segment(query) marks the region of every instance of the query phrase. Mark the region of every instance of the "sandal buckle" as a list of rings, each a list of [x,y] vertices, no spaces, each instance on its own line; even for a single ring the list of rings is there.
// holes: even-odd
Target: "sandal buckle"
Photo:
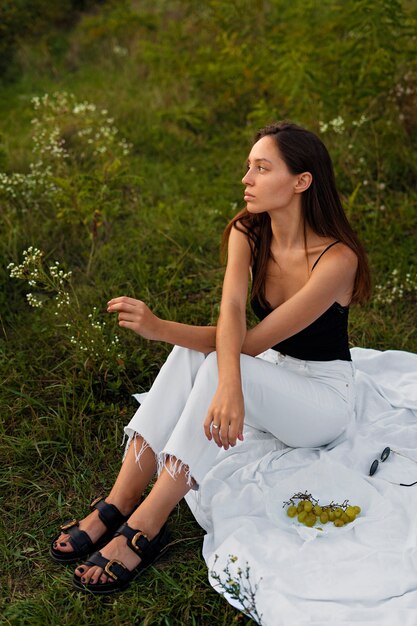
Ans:
[[[103,499],[100,495],[99,497],[95,498],[92,502],[91,501],[90,508],[94,508],[97,503]]]
[[[76,519],[74,519],[60,526],[60,529],[63,530],[67,530],[72,527],[77,525],[78,523]]]
[[[131,543],[135,550],[138,554],[141,554],[142,552],[141,548],[137,545],[137,543],[141,537],[143,537],[148,540],[148,538],[146,534],[141,531],[138,531],[133,537],[131,540]]]
[[[117,564],[126,569],[124,565],[119,560],[113,559],[112,559],[105,565],[104,572],[114,580],[117,581],[118,577],[110,568],[114,565],[112,564]]]

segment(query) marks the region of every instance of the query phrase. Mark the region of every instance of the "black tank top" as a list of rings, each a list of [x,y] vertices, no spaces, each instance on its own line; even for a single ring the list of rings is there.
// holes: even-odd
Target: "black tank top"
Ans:
[[[348,344],[348,322],[349,306],[343,307],[335,301],[322,315],[311,324],[299,332],[271,347],[283,354],[304,360],[323,361],[339,360],[352,361]],[[257,297],[251,297],[251,307],[258,319],[262,320],[274,310],[272,308],[263,308]],[[323,251],[313,265],[312,272],[324,253],[339,241],[335,241]],[[253,279],[256,271],[256,262],[253,267]]]

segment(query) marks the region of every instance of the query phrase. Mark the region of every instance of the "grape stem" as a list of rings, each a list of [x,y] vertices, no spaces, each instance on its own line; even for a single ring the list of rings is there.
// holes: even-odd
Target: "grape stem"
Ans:
[[[294,499],[295,500],[308,500],[313,501],[317,505],[319,501],[306,491],[305,493],[300,492],[293,495],[288,502],[284,502],[283,507],[286,505],[295,505]]]
[[[315,498],[309,493],[307,491],[303,493],[300,492],[293,495],[288,501],[284,501],[283,508],[287,505],[288,506],[292,505],[295,506],[295,500],[301,501],[302,500],[310,500],[315,504],[319,504],[319,500]],[[342,504],[338,504],[331,501],[331,503],[326,505],[322,505],[322,511],[329,510],[334,510],[339,508],[345,511],[350,506],[347,498]]]

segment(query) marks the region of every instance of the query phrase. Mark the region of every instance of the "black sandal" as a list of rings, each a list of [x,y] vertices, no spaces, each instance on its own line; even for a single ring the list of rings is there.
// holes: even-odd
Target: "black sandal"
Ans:
[[[112,582],[101,583],[99,580],[96,584],[83,583],[80,576],[74,574],[73,581],[73,585],[78,591],[87,592],[94,594],[109,594],[125,590],[131,582],[167,551],[169,538],[168,527],[166,522],[159,532],[152,540],[148,540],[145,534],[141,531],[130,528],[126,523],[121,526],[114,535],[114,537],[122,535],[127,538],[127,546],[137,554],[141,558],[141,562],[132,570],[128,570],[121,562],[115,559],[108,559],[102,556],[101,552],[95,552],[84,565],[94,565],[103,568],[105,574],[112,579]]]
[[[87,533],[79,528],[79,522],[75,519],[60,526],[60,532],[52,541],[50,547],[50,556],[56,562],[62,564],[69,564],[74,563],[83,559],[90,554],[106,545],[113,536],[115,531],[132,513],[138,507],[135,507],[128,515],[124,516],[115,505],[105,502],[103,497],[99,497],[92,501],[90,505],[90,509],[98,509],[99,513],[99,518],[105,525],[107,530],[95,543],[91,540]],[[69,552],[64,552],[54,548],[54,544],[62,533],[63,530],[70,535],[69,543],[73,547],[73,551]]]

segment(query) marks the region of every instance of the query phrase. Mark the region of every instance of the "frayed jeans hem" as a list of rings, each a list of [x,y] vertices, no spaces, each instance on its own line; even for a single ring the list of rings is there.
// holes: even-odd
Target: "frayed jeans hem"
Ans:
[[[184,469],[187,484],[190,488],[197,491],[199,486],[195,479],[191,476],[191,471],[188,465],[176,457],[176,455],[163,451],[157,455],[157,463],[158,465],[157,470],[158,478],[164,467],[174,481]]]
[[[176,455],[165,451],[157,453],[144,437],[140,433],[136,432],[130,436],[125,433],[122,444],[123,445],[127,436],[128,438],[125,448],[123,459],[124,460],[127,454],[129,448],[133,441],[135,460],[141,470],[140,460],[143,454],[148,448],[152,450],[157,464],[157,476],[159,477],[164,467],[174,481],[184,469],[187,481],[187,485],[192,489],[197,491],[199,487],[197,482],[191,474],[191,471],[188,465],[176,457]],[[138,451],[138,441],[139,436],[142,440],[142,442]]]

